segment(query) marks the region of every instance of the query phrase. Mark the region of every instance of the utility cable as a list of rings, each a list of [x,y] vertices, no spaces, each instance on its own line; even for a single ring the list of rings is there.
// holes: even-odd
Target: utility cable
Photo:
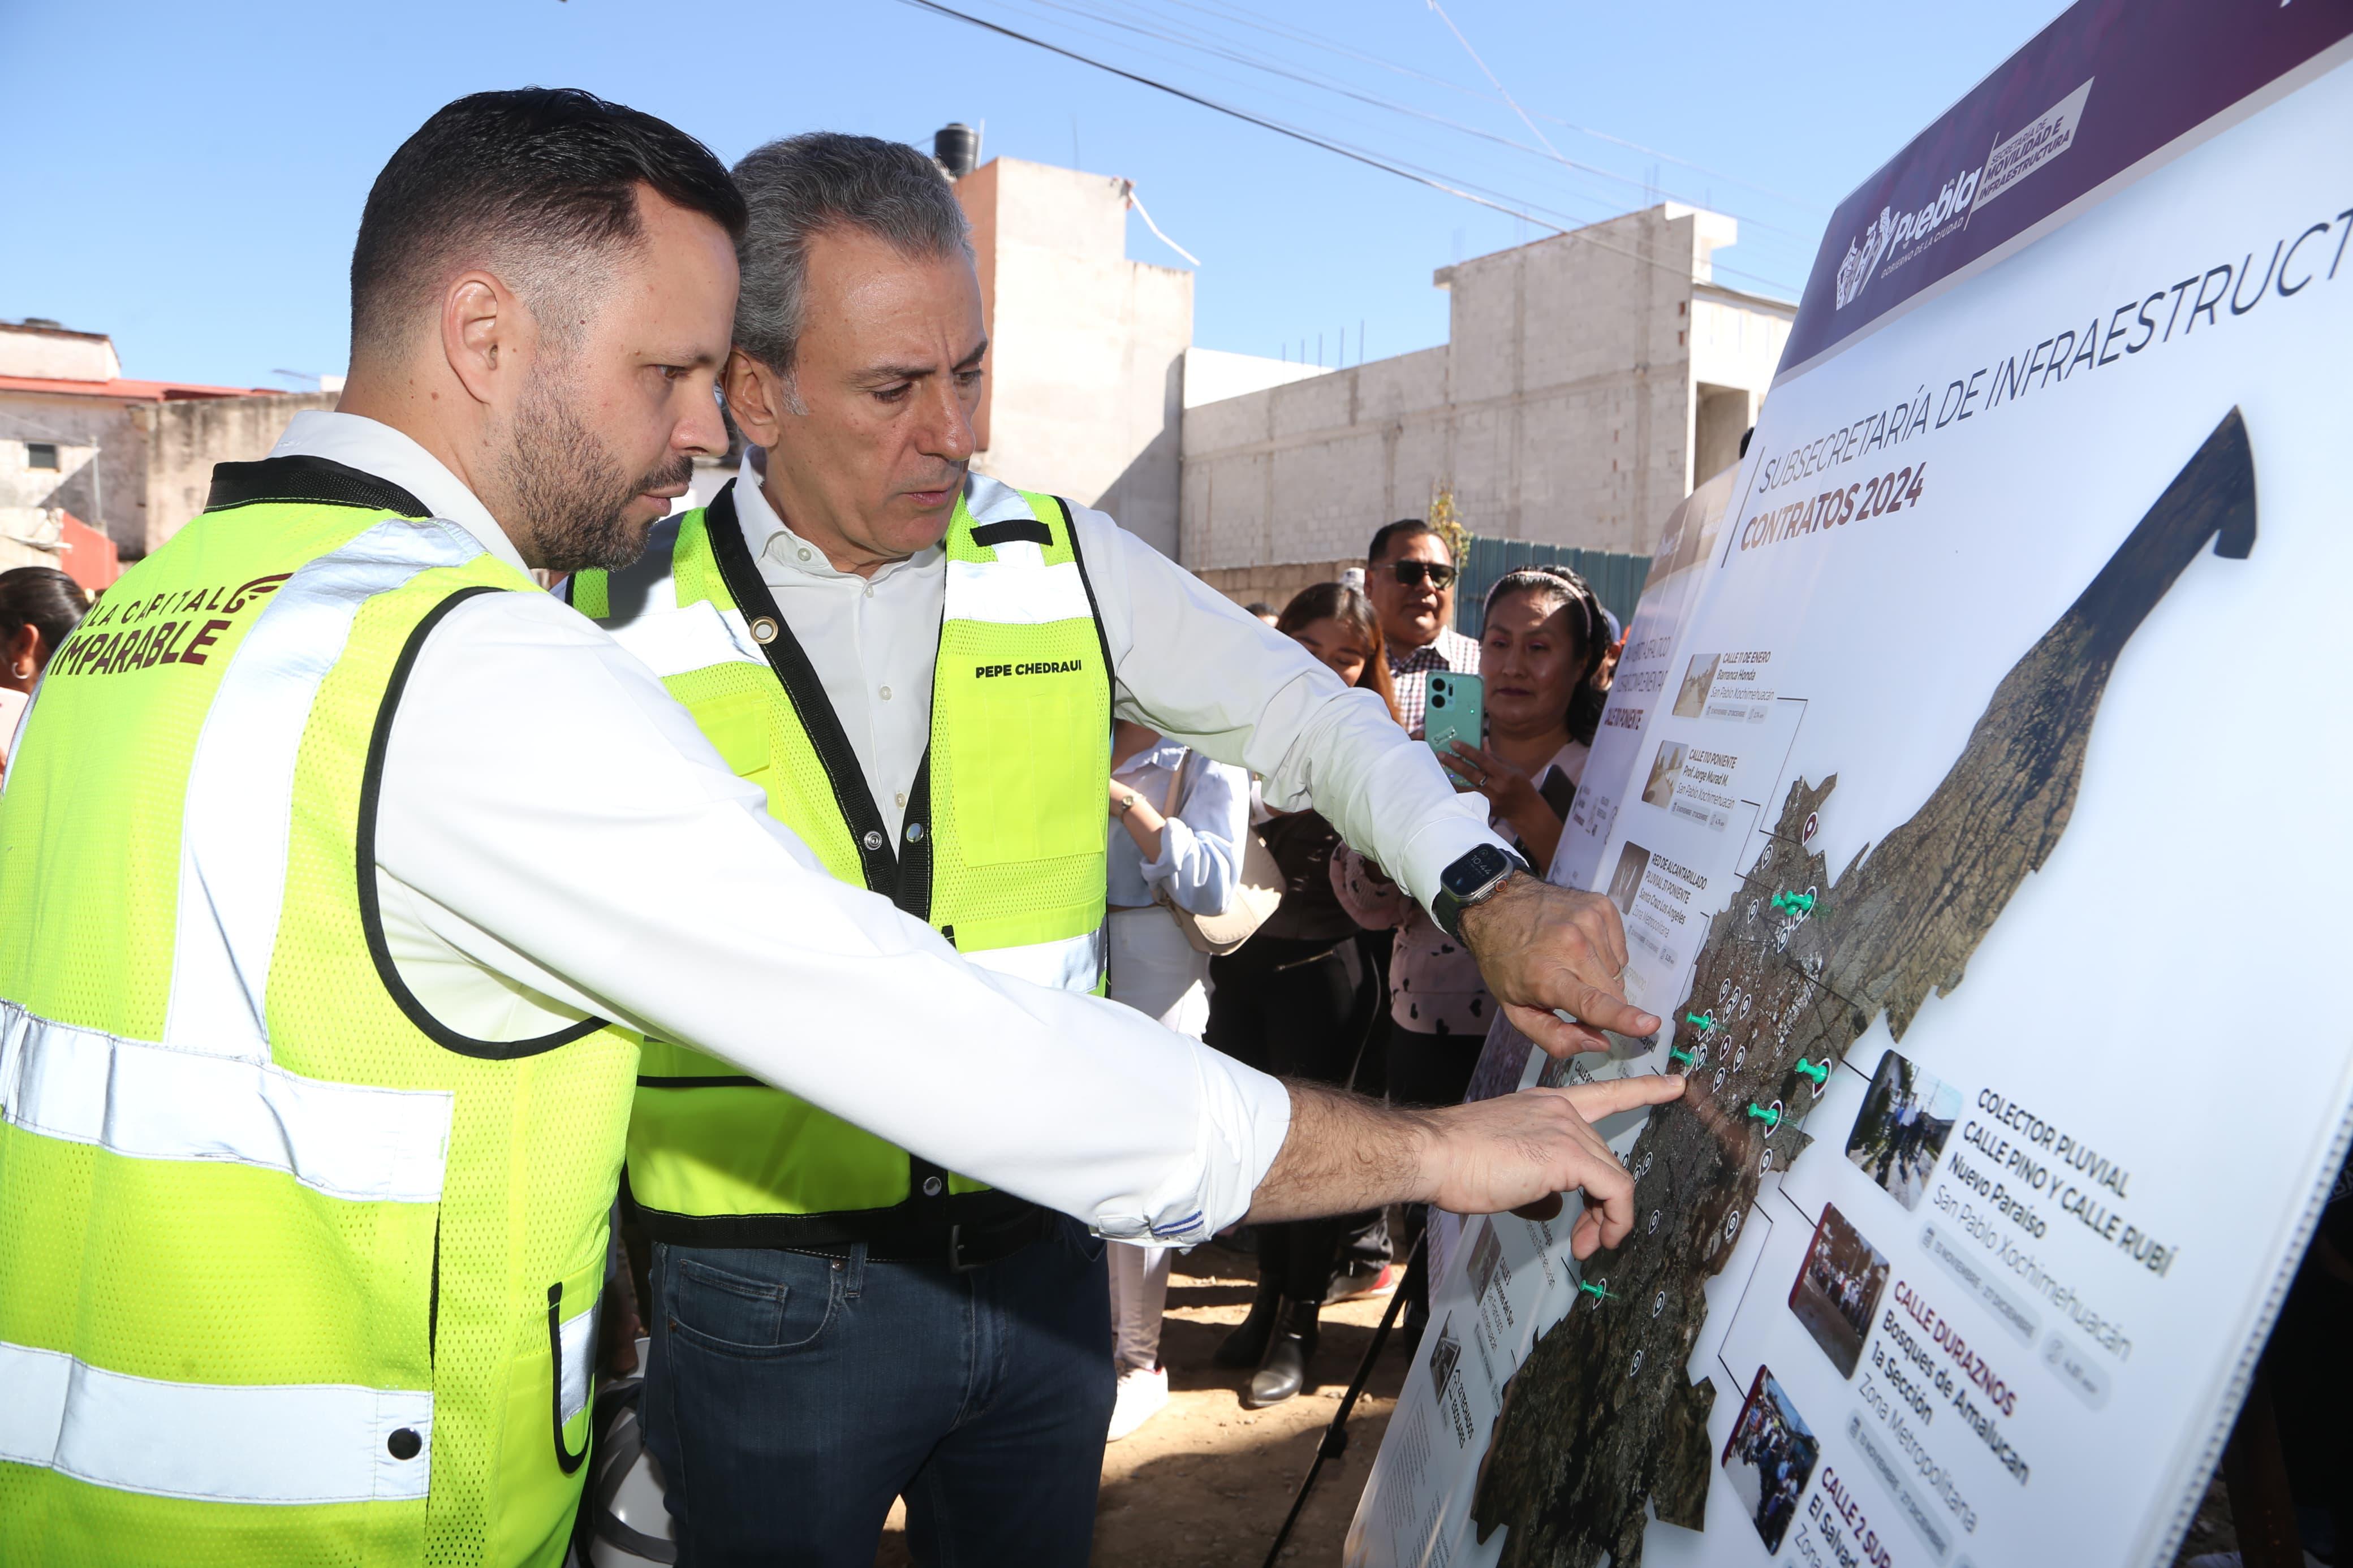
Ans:
[[[1303,68],[1296,68],[1244,52],[1210,34],[1166,30],[1166,25],[1156,26],[1124,20],[1072,0],[1031,0],[1032,5],[1076,16],[1224,60],[1390,112],[1431,123],[1461,134],[1534,156],[1545,158],[1562,166],[1614,184],[1652,191],[1668,198],[1717,210],[1712,200],[1705,201],[1564,155],[1535,123],[1530,115],[1496,83],[1504,102],[1514,111],[1543,144],[1538,147],[1405,102],[1374,94],[1332,77]],[[1811,243],[1816,237],[1810,232],[1799,233],[1751,215],[1733,213],[1744,225],[1801,243]],[[1587,133],[1681,164],[1686,161],[1597,132]],[[1492,102],[1491,96],[1419,72],[1408,73]],[[1781,286],[1778,281],[1753,273],[1743,273],[1772,286]],[[1609,201],[1614,198],[1581,192],[1588,199]],[[1471,49],[1472,58],[1485,70],[1484,60]],[[1451,18],[1441,9],[1439,16],[1453,28]],[[1567,123],[1551,116],[1543,116],[1560,125]],[[1362,58],[1381,64],[1372,57],[1358,55]],[[1723,175],[1736,184],[1746,184]]]
[[[981,26],[1207,106],[1403,176],[1562,234],[1606,220],[1590,216],[1567,213],[1456,176],[1442,178],[1434,171],[1396,157],[1383,158],[1356,148],[1264,119],[1122,68],[1089,56],[939,5],[926,5],[923,0],[902,1],[950,15]],[[1657,195],[1688,202],[1693,198],[1661,190],[1608,170],[1583,163],[1478,128],[1457,122],[1416,108],[1357,92],[1345,86],[1323,82],[1170,34],[1155,31],[1056,0],[1030,0],[1033,5],[1084,16],[1088,20],[1153,37],[1175,46],[1232,59],[1242,66],[1329,90],[1383,110],[1429,121],[1465,134],[1556,162],[1567,167],[1629,186],[1640,184]],[[1766,290],[1788,291],[1787,280],[1727,263],[1715,262],[1715,271],[1746,279]],[[1683,277],[1684,269],[1637,255],[1588,236],[1588,240],[1601,248]],[[1807,238],[1766,221],[1735,214],[1744,224],[1798,241]],[[1610,198],[1582,191],[1572,193],[1583,199],[1609,204]],[[1178,66],[1186,63],[1146,48],[1141,53]],[[1482,200],[1477,193],[1483,191],[1497,200]],[[1103,37],[1102,41],[1118,46],[1120,41]],[[1020,7],[1023,0],[1003,0]]]
[[[1607,241],[1582,227],[1574,230],[1534,214],[1547,210],[1532,203],[1515,206],[1395,162],[1213,100],[932,0],[900,0],[901,4],[951,18],[1036,47],[1394,175],[1521,220],[1556,236],[1574,237],[1600,250],[1656,268],[1686,282],[1694,281],[1686,268]],[[1779,287],[1778,280],[1717,262],[1711,270],[1749,278],[1771,287]],[[1583,226],[1590,220],[1572,219]]]
[[[1202,107],[1453,196],[1494,210],[1556,234],[1566,235],[1572,231],[1525,212],[1375,156],[1136,73],[932,0],[899,0],[902,4],[955,19],[1092,67]]]
[[[1439,16],[1504,100],[1537,138],[1546,151],[1557,160],[1567,162],[1511,95],[1452,19],[1437,0],[1426,0],[1429,9]]]
[[[1198,268],[1204,265],[1198,258],[1170,238],[1159,228],[1135,193],[1134,182],[1124,181],[1126,204],[1134,210],[1152,234],[1169,248]]]
[[[1201,0],[1160,0],[1164,4],[1230,21],[1249,28],[1282,37],[1484,101],[1493,101],[1493,95],[1451,79],[1423,71],[1300,28],[1271,24],[1232,6]],[[1759,184],[1741,176],[1539,110],[1535,117],[1573,132],[1630,150],[1787,203],[1813,216],[1826,216],[1818,202]]]

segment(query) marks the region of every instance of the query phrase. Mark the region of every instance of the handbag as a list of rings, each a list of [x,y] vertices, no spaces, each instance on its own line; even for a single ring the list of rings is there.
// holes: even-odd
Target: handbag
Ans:
[[[1246,827],[1241,845],[1241,861],[1236,885],[1225,909],[1215,914],[1198,914],[1177,905],[1164,888],[1155,890],[1155,900],[1167,910],[1195,951],[1214,956],[1227,954],[1240,947],[1273,913],[1282,898],[1285,879],[1270,849],[1255,829]],[[1176,760],[1162,816],[1172,820],[1176,815],[1186,763],[1193,756],[1188,749]]]

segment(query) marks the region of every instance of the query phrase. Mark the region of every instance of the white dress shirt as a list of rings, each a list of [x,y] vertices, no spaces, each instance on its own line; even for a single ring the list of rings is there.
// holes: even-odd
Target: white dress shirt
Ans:
[[[995,974],[969,964],[934,931],[871,893],[838,881],[725,763],[649,671],[602,630],[548,594],[518,592],[476,595],[448,614],[421,647],[391,727],[379,797],[375,869],[386,943],[405,982],[444,1026],[480,1039],[528,1039],[596,1016],[702,1049],[934,1161],[1083,1220],[1109,1236],[1192,1243],[1240,1216],[1288,1131],[1290,1099],[1281,1084],[1120,1005]],[[390,427],[352,415],[300,414],[272,454],[325,457],[396,484],[519,569],[522,558],[476,496],[424,449]]]
[[[1265,802],[1283,810],[1317,809],[1346,839],[1388,868],[1418,900],[1428,900],[1446,866],[1482,843],[1497,843],[1480,809],[1458,796],[1428,747],[1409,738],[1373,692],[1349,688],[1289,637],[1274,631],[1096,510],[1072,507],[1077,541],[1110,648],[1116,685],[1115,712],[1210,757],[1262,776]],[[870,580],[839,571],[777,516],[747,458],[734,484],[734,508],[751,555],[828,693],[894,839],[929,736],[929,706],[944,595],[944,552],[936,547],[879,569]]]
[[[1165,816],[1159,856],[1147,860],[1124,823],[1114,818],[1109,836],[1109,903],[1115,909],[1150,906],[1164,890],[1178,907],[1200,916],[1224,913],[1239,883],[1244,835],[1249,832],[1250,782],[1243,770],[1195,755],[1180,743],[1163,739],[1115,769],[1112,777]],[[1169,793],[1181,767],[1183,781],[1172,804]]]

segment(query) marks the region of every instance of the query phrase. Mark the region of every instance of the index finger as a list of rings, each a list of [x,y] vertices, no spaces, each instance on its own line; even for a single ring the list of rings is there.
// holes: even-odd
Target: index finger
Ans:
[[[1669,1102],[1682,1098],[1687,1082],[1682,1075],[1649,1075],[1645,1074],[1572,1086],[1556,1091],[1566,1096],[1578,1113],[1590,1122],[1627,1110]]]
[[[1558,1001],[1546,999],[1553,1005],[1562,1007],[1580,1023],[1635,1038],[1650,1037],[1664,1026],[1660,1018],[1636,1007],[1621,996],[1597,984],[1571,984],[1572,995]]]

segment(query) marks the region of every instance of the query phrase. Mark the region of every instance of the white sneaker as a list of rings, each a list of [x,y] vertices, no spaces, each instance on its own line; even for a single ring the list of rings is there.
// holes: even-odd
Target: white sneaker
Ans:
[[[1168,1379],[1165,1368],[1147,1369],[1133,1368],[1122,1370],[1117,1382],[1114,1406],[1107,1435],[1107,1442],[1117,1442],[1130,1436],[1169,1404]]]

